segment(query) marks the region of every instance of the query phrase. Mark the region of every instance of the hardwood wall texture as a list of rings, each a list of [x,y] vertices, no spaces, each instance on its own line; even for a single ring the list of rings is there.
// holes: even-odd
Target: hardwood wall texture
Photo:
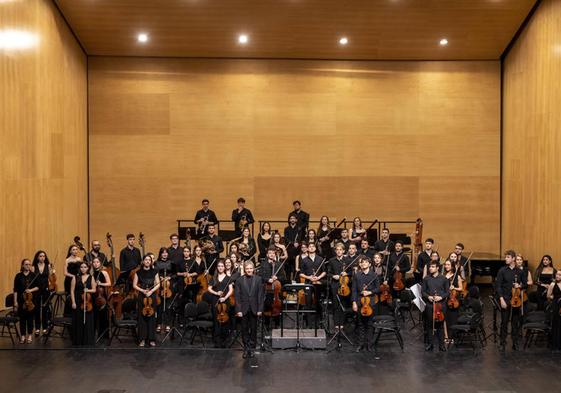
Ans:
[[[21,30],[38,35],[36,47],[25,50],[0,50],[0,174],[0,275],[0,292],[3,296],[13,289],[13,278],[19,268],[22,257],[32,258],[37,249],[46,250],[53,261],[57,255],[57,269],[59,280],[62,286],[62,268],[68,245],[74,235],[87,235],[87,59],[52,2],[43,0],[29,0],[0,3],[0,30],[9,29]]]
[[[542,2],[531,20],[504,61],[503,142],[502,243],[504,249],[512,248],[522,253],[535,267],[543,254],[551,253],[558,269],[561,255],[561,232],[559,228],[561,221],[561,161],[560,157],[561,137],[561,40],[561,2],[547,0]]]
[[[425,236],[435,236],[441,251],[448,251],[455,242],[464,241],[467,249],[485,253],[499,253],[500,190],[500,66],[498,61],[438,62],[356,62],[330,61],[231,60],[90,57],[89,62],[90,201],[91,235],[99,239],[111,230],[119,249],[126,233],[144,231],[150,251],[169,242],[167,236],[176,229],[176,218],[192,218],[202,198],[208,197],[219,218],[228,219],[238,196],[244,196],[258,219],[285,219],[293,199],[300,199],[313,220],[326,213],[330,218],[353,217],[388,219],[414,219],[420,215],[425,221]]]

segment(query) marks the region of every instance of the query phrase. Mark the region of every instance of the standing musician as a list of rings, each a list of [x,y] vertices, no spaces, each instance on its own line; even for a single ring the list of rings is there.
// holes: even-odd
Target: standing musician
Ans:
[[[554,279],[556,274],[556,270],[553,265],[552,257],[549,255],[543,255],[540,262],[535,272],[534,276],[536,280],[535,284],[537,288],[536,293],[536,301],[538,306],[538,310],[544,310],[546,305],[547,299],[547,291]]]
[[[347,254],[347,259],[349,260],[353,260],[358,256],[360,255],[357,248],[356,244],[352,243],[349,246]],[[355,271],[356,271],[359,266],[358,267],[358,263],[356,263],[354,267]]]
[[[35,295],[36,302],[35,313],[35,336],[39,336],[42,328],[43,334],[47,333],[47,329],[49,325],[50,315],[48,301],[50,300],[49,281],[50,274],[52,273],[52,269],[51,264],[45,251],[40,250],[35,253],[32,265],[32,269],[35,274],[38,275],[37,282],[39,289]]]
[[[205,257],[207,261],[219,260],[220,254],[224,251],[224,247],[222,239],[219,235],[216,234],[216,226],[213,224],[209,224],[207,227],[208,234],[200,239],[207,242],[204,244],[211,244],[215,247],[205,248]],[[214,275],[214,266],[210,273]]]
[[[85,260],[89,262],[87,263],[92,263],[94,258],[100,258],[100,260],[102,264],[102,266],[106,266],[109,262],[106,256],[103,252],[99,251],[101,250],[101,245],[100,241],[96,240],[92,240],[91,245],[92,249],[85,255]]]
[[[180,279],[177,288],[183,295],[182,304],[195,302],[198,289],[197,276],[200,274],[204,274],[205,270],[205,261],[202,255],[202,250],[200,246],[195,246],[194,257],[191,257],[191,253],[188,247],[184,248],[184,258],[183,263],[178,266],[177,275]],[[190,282],[188,285],[185,281]]]
[[[365,238],[361,240],[360,245],[360,254],[365,256],[371,260],[372,260],[374,253],[373,249],[370,247],[368,239]]]
[[[288,253],[287,249],[285,245],[281,243],[281,236],[279,232],[275,232],[273,235],[271,243],[271,247],[275,248],[279,253],[279,258],[283,261],[285,261],[288,257]]]
[[[127,234],[126,238],[127,242],[127,246],[123,248],[120,252],[119,263],[119,267],[122,275],[125,272],[130,272],[139,266],[142,260],[141,252],[139,248],[135,247],[135,234]],[[125,287],[125,293],[128,293],[130,289],[130,280],[127,280]]]
[[[205,198],[202,201],[202,209],[198,210],[195,215],[194,222],[197,226],[197,230],[196,233],[201,236],[207,235],[208,229],[208,225],[217,225],[219,222],[215,213],[215,212],[209,209],[209,200]]]
[[[356,349],[356,353],[365,350],[370,351],[374,332],[372,321],[374,314],[375,294],[379,293],[379,280],[377,275],[371,268],[370,260],[364,256],[358,256],[360,270],[354,275],[352,285],[352,309],[358,315],[359,343]]]
[[[439,349],[441,351],[446,351],[444,340],[443,328],[444,322],[444,316],[446,313],[446,301],[449,294],[450,282],[444,276],[439,274],[440,266],[437,260],[431,260],[428,270],[428,275],[423,279],[422,288],[422,295],[423,299],[426,304],[424,313],[425,337],[425,351],[433,351],[433,335],[437,334]]]
[[[174,262],[170,260],[169,250],[162,246],[159,251],[158,258],[154,264],[154,268],[159,275],[160,283],[160,289],[159,293],[160,299],[159,304],[157,307],[157,313],[158,321],[155,332],[160,333],[165,325],[165,331],[166,333],[170,331],[170,322],[172,317],[170,314],[170,306],[173,299],[173,293],[171,282],[171,278]],[[162,289],[169,288],[165,291]]]
[[[141,269],[134,275],[133,282],[133,288],[138,291],[138,330],[139,346],[144,348],[147,339],[151,347],[156,347],[156,314],[155,310],[156,304],[156,297],[155,293],[160,286],[160,280],[156,270],[152,267],[152,260],[150,256],[146,255],[142,261]]]
[[[326,216],[321,216],[320,223],[317,231],[317,235],[319,242],[319,251],[320,255],[321,255],[327,259],[331,259],[334,255],[333,254],[333,250],[331,246],[331,241],[330,234],[332,229],[329,223],[329,218]]]
[[[308,248],[308,253],[307,257],[303,258],[300,268],[300,279],[305,279],[305,282],[313,284],[313,294],[310,290],[306,294],[306,306],[310,308],[315,300],[316,322],[319,315],[321,315],[322,310],[321,306],[324,295],[324,284],[326,283],[324,279],[327,274],[324,258],[316,254],[316,247],[315,243],[311,242],[307,244]],[[309,319],[307,318],[308,324],[309,326]]]
[[[373,259],[373,264],[371,268],[379,279],[380,284],[380,293],[383,294],[383,290],[387,287],[390,295],[394,297],[395,291],[392,291],[392,271],[390,266],[390,262],[388,258],[385,259],[381,253],[375,253]],[[390,315],[394,307],[393,299],[383,298],[379,295],[375,310],[378,315]]]
[[[332,293],[333,305],[333,315],[335,327],[336,330],[343,329],[345,320],[345,314],[344,310],[350,306],[350,299],[351,277],[353,272],[351,264],[355,264],[357,263],[347,259],[344,255],[344,246],[338,243],[335,247],[335,256],[330,259],[327,265],[327,270],[330,283],[330,289]],[[346,284],[342,287],[341,283],[345,283]]]
[[[457,322],[460,310],[461,295],[463,287],[463,280],[456,265],[448,258],[443,265],[443,276],[449,281],[450,295],[447,304],[445,319],[445,341],[450,344],[454,338],[450,333],[449,327],[455,325]],[[451,255],[456,255],[455,253],[451,253]]]
[[[244,264],[244,275],[238,278],[235,284],[236,312],[237,317],[242,318],[242,336],[244,347],[244,351],[243,358],[254,357],[253,351],[257,342],[257,318],[261,316],[263,312],[264,302],[264,288],[261,278],[254,275],[254,263],[247,260]]]
[[[434,242],[433,238],[427,238],[425,241],[425,249],[418,255],[416,265],[414,271],[415,283],[421,283],[426,274],[425,266],[429,264],[431,259],[432,249]]]
[[[335,244],[342,244],[344,247],[345,254],[347,254],[349,250],[350,245],[352,244],[349,238],[349,232],[347,228],[342,228],[341,233],[341,238],[336,240]]]
[[[245,207],[246,200],[241,196],[237,201],[238,207],[232,211],[232,215],[231,218],[235,225],[235,233],[237,237],[241,236],[243,228],[248,228],[251,224],[255,222],[251,211]]]
[[[297,256],[300,250],[300,244],[303,243],[303,235],[297,226],[298,219],[296,215],[292,214],[289,217],[289,221],[288,226],[284,230],[284,240],[285,244],[288,254],[288,259],[286,263],[286,273],[289,278],[293,276],[298,270],[295,265]]]
[[[95,343],[95,328],[93,312],[93,297],[96,292],[96,284],[92,276],[89,274],[90,268],[87,262],[81,261],[79,268],[79,274],[73,277],[71,283],[72,319],[72,345],[82,345],[93,346]]]
[[[307,231],[309,224],[309,219],[310,215],[306,212],[301,209],[301,203],[299,200],[295,200],[293,203],[294,210],[288,214],[288,220],[290,221],[290,216],[295,216],[297,220],[297,226],[299,230],[303,233]]]
[[[308,257],[308,247],[307,243],[302,243],[300,246],[300,251],[299,255],[297,255],[295,262],[295,274],[299,273],[301,271],[302,263],[303,265],[303,260]]]
[[[355,217],[353,220],[353,224],[351,229],[350,238],[350,242],[357,245],[357,249],[358,248],[362,239],[366,238],[367,234],[367,231],[363,228],[362,223],[360,217]]]
[[[554,277],[547,290],[547,299],[551,301],[552,315],[551,338],[551,342],[552,350],[557,351],[561,351],[561,271],[556,271]]]
[[[174,234],[171,234],[169,238],[170,238],[171,244],[167,250],[168,254],[168,259],[173,263],[180,263],[183,259],[183,247],[180,246],[179,241],[179,237],[176,233],[172,233]]]
[[[395,250],[394,242],[389,239],[390,232],[388,228],[383,228],[381,232],[381,238],[374,243],[374,251],[382,253],[385,259],[389,258],[390,253]]]
[[[251,260],[256,253],[257,252],[257,248],[255,240],[251,236],[249,228],[245,227],[242,231],[242,235],[240,240],[238,242],[238,249],[243,261]]]
[[[469,263],[470,265],[468,258],[462,255],[463,249],[464,251],[464,244],[460,243],[455,244],[455,248],[454,252],[457,256],[457,262],[460,267],[461,265],[462,271],[461,269],[462,279],[465,281],[469,281],[470,277],[470,268]]]
[[[92,276],[96,286],[96,292],[94,298],[93,319],[94,317],[94,329],[96,329],[98,335],[105,332],[107,337],[109,336],[109,332],[107,329],[109,325],[109,313],[107,305],[108,299],[110,295],[110,289],[112,285],[108,272],[103,267],[101,257],[93,257],[92,262]]]
[[[225,263],[223,259],[219,259],[216,264],[216,273],[210,281],[208,289],[210,304],[212,307],[212,311],[214,323],[214,340],[216,348],[226,348],[226,341],[229,335],[230,319],[229,304],[228,300],[234,291],[232,277],[226,273]],[[221,314],[218,309],[220,304],[225,304],[224,309]],[[221,318],[227,319],[224,322]]]
[[[405,284],[405,277],[406,273],[410,270],[411,266],[409,258],[403,251],[403,240],[396,240],[394,247],[394,251],[390,253],[389,260],[388,271],[389,269],[389,277],[390,285],[392,289],[392,294],[395,298],[399,298],[403,289],[398,290],[394,284],[399,275],[402,283]]]
[[[284,268],[284,260],[280,257],[281,250],[271,246],[267,251],[267,257],[260,267],[261,269],[261,276],[266,285],[265,298],[265,302],[264,306],[265,314],[269,316],[273,319],[275,326],[278,326],[280,322],[280,310],[273,310],[275,299],[274,289],[273,285],[275,281],[279,282],[281,287],[288,282]],[[278,294],[278,301],[282,301],[282,293]]]
[[[271,226],[269,222],[263,222],[261,226],[260,231],[257,237],[257,243],[259,252],[258,256],[259,260],[266,258],[267,250],[272,241],[272,235]]]
[[[27,343],[33,343],[33,327],[35,308],[35,295],[39,292],[40,288],[39,284],[38,277],[32,270],[32,262],[28,259],[22,259],[20,266],[20,272],[16,274],[14,279],[13,294],[14,303],[13,304],[14,311],[18,313],[20,329],[20,344],[25,344],[27,335]]]
[[[64,282],[64,287],[67,298],[65,304],[64,315],[69,316],[72,314],[71,303],[72,302],[68,301],[71,293],[71,284],[72,280],[75,276],[79,274],[80,268],[79,269],[82,259],[78,255],[79,249],[77,245],[73,244],[69,246],[66,261],[65,259],[64,272],[65,279]]]
[[[308,229],[304,242],[308,244],[310,243],[314,243],[316,247],[316,251],[320,251],[318,249],[319,243],[316,232],[313,228]]]
[[[516,267],[516,254],[512,249],[505,252],[505,260],[506,266],[501,267],[497,275],[495,282],[495,290],[501,310],[500,348],[501,352],[505,350],[509,320],[511,324],[511,332],[512,346],[513,350],[518,350],[518,346],[520,323],[520,318],[522,310],[522,291],[527,290],[527,280],[523,272]]]

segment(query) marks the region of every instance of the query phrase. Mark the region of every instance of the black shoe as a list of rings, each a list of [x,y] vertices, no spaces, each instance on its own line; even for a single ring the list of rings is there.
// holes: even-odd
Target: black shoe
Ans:
[[[366,351],[369,352],[373,352],[373,347],[375,347],[371,344],[368,344],[366,347]]]
[[[512,348],[513,351],[518,351],[519,349],[518,343],[513,343]]]
[[[363,345],[361,345],[359,346],[355,349],[356,354],[357,353],[358,353],[364,350],[364,346]]]
[[[249,358],[253,358],[255,357],[255,353],[253,351],[249,351],[248,356]]]
[[[249,352],[248,351],[244,351],[242,357],[242,358],[246,359],[249,355]]]
[[[433,349],[433,345],[431,344],[429,344],[425,346],[425,351],[432,351]]]
[[[447,349],[446,349],[445,345],[439,345],[439,351],[442,352],[446,352]]]

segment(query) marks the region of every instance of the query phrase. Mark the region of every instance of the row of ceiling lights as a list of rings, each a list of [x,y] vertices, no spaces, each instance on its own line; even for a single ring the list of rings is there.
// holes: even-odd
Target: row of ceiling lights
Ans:
[[[249,41],[249,36],[246,34],[240,34],[237,39],[239,44],[246,45]],[[137,39],[140,43],[144,43],[148,42],[149,38],[148,34],[146,33],[139,33],[137,37]],[[350,40],[346,37],[341,37],[339,40],[339,44],[343,46],[348,44]],[[440,46],[445,46],[448,44],[448,40],[446,38],[442,38],[439,42]]]

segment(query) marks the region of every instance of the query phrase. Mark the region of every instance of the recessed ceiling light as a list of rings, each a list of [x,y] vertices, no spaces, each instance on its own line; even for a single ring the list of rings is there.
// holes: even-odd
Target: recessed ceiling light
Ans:
[[[249,40],[249,38],[246,34],[242,34],[238,36],[238,43],[243,44],[247,44]]]
[[[348,44],[348,39],[347,37],[344,37],[340,38],[339,42],[341,45],[345,45]]]
[[[145,33],[139,33],[137,37],[138,42],[144,43],[148,41],[148,35]]]
[[[439,42],[440,45],[442,46],[446,46],[448,44],[448,40],[446,38],[442,38]]]

